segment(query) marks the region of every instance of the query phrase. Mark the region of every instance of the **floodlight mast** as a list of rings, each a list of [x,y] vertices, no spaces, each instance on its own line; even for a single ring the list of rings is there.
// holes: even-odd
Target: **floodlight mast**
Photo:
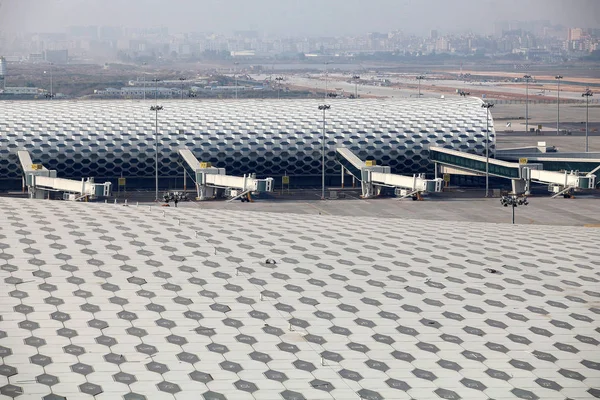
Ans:
[[[326,63],[325,61],[325,96],[323,97],[327,98],[328,94],[328,65],[331,63],[327,61]]]
[[[358,84],[359,79],[360,81],[360,76],[358,75],[353,75],[353,77],[352,77],[355,82],[355,98],[358,98],[358,89],[357,91]]]
[[[322,147],[322,191],[321,200],[325,200],[325,146],[326,124],[326,111],[332,107],[329,105],[325,104],[320,106],[319,104],[318,109],[323,111],[323,129],[321,141]]]
[[[278,99],[280,99],[281,82],[282,80],[283,82],[284,78],[280,76],[278,77],[276,77],[275,80],[277,81],[278,87]]]
[[[586,154],[589,150],[588,146],[589,130],[588,126],[589,122],[589,98],[593,96],[593,92],[588,88],[581,96],[586,98],[586,126],[585,147]]]
[[[421,97],[421,80],[425,79],[426,78],[422,75],[420,75],[415,78],[418,80],[418,97]]]
[[[238,92],[237,75],[237,67],[239,64],[239,62],[235,62],[234,64],[235,66],[234,70],[235,84],[235,98],[238,99]]]
[[[560,111],[560,80],[564,77],[560,75],[556,75],[555,78],[557,81],[557,123],[556,127],[557,135],[559,135],[559,131]]]
[[[150,110],[155,112],[155,201],[158,202],[158,112],[163,110],[163,106],[156,105],[150,107]]]
[[[180,77],[179,79],[181,82],[181,100],[183,100],[184,83],[186,80],[186,78],[184,77]]]
[[[488,102],[484,102],[481,107],[486,109],[486,186],[485,197],[489,197],[489,109],[494,107],[494,104]]]
[[[523,79],[524,78],[526,82],[526,118],[525,116],[526,122],[526,133],[529,132],[528,122],[529,122],[528,112],[529,98],[528,94],[529,84],[529,80],[532,78],[531,75],[524,75]]]

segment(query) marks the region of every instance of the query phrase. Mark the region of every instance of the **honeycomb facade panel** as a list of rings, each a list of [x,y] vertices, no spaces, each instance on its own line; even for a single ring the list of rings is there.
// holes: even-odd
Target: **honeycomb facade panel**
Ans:
[[[158,115],[159,174],[163,177],[181,176],[177,150],[184,147],[190,148],[199,159],[227,169],[230,174],[258,173],[262,175],[321,175],[323,115],[318,106],[322,100],[294,100],[183,101],[167,100],[160,103],[164,108]],[[93,177],[110,179],[120,176],[135,178],[151,178],[154,173],[155,141],[155,113],[150,110],[152,101],[52,101],[46,102],[3,101],[0,122],[0,179],[18,179],[22,175],[16,154],[18,150],[29,150],[35,162],[57,169],[59,176],[69,178]],[[363,159],[375,159],[379,164],[390,165],[395,173],[411,173],[432,172],[432,165],[428,162],[429,146],[440,146],[481,155],[485,154],[486,113],[481,100],[474,98],[454,99],[397,99],[393,100],[365,99],[332,100],[326,115],[326,174],[339,174],[340,167],[335,161],[335,148],[342,146],[348,147]],[[495,135],[491,113],[489,124],[490,153],[495,154]]]

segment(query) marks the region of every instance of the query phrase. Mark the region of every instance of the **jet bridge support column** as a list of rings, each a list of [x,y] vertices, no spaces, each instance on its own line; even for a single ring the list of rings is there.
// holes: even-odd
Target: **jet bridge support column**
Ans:
[[[187,170],[186,172],[185,167],[183,167],[183,189],[184,193],[186,192],[187,188]]]
[[[525,195],[529,195],[530,193],[530,187],[529,180],[525,179],[513,179],[511,180],[512,184],[512,193],[518,195],[524,194]]]

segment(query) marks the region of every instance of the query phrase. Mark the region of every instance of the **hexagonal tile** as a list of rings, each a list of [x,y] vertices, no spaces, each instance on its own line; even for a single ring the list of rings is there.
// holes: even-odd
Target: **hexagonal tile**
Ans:
[[[247,392],[252,393],[258,390],[258,388],[254,383],[242,380],[237,380],[239,381],[234,382],[234,386],[239,390]]]
[[[31,363],[42,366],[46,366],[50,364],[52,364],[52,360],[50,357],[40,354],[35,354],[29,358]]]
[[[164,374],[170,371],[168,367],[165,364],[153,361],[151,361],[145,365],[148,370],[154,372],[161,374]]]
[[[204,392],[202,396],[204,400],[227,400],[227,399],[223,394],[211,391]]]
[[[126,384],[127,385],[133,384],[133,383],[137,382],[137,380],[135,376],[121,371],[113,375],[113,379],[117,382]]]
[[[195,381],[201,382],[206,384],[207,383],[213,381],[213,377],[210,374],[199,371],[194,371],[189,374],[190,378]]]
[[[8,384],[1,387],[0,388],[0,394],[11,398],[15,398],[19,396],[24,393],[22,388],[18,386],[10,384]]]
[[[360,397],[361,399],[370,400],[384,400],[384,398],[377,392],[372,390],[366,389],[360,389],[357,393]]]
[[[285,390],[280,393],[280,396],[285,400],[306,400],[306,398],[300,393],[293,391],[289,390]]]
[[[158,382],[157,386],[159,390],[165,392],[173,394],[180,392],[181,390],[180,386],[174,383],[172,383],[167,381],[163,381],[159,383]]]
[[[19,371],[15,368],[11,366],[4,364],[2,365],[0,365],[0,375],[7,377],[7,378],[17,374],[18,372]]]
[[[46,341],[44,339],[33,336],[31,336],[24,339],[24,343],[27,345],[38,348],[46,345]]]
[[[77,373],[85,376],[94,372],[94,370],[92,366],[85,364],[81,363],[77,363],[70,366],[71,370],[75,373]]]
[[[346,379],[349,379],[357,382],[363,379],[362,374],[361,376],[358,372],[345,369],[343,369],[337,372],[342,377]]]
[[[243,369],[240,364],[234,362],[228,361],[224,361],[219,364],[222,369],[228,371],[235,373],[238,373],[243,370]]]
[[[36,376],[36,381],[41,384],[49,386],[53,386],[59,383],[59,379],[55,376],[48,374],[45,373],[40,375]]]

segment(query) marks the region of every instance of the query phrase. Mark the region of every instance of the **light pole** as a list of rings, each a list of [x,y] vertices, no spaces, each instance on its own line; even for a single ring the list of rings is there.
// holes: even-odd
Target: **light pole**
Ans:
[[[593,95],[592,91],[588,88],[582,95],[582,97],[586,97],[586,132],[585,151],[587,154],[588,150],[588,136],[589,132],[588,128],[589,118],[589,98],[593,96]]]
[[[530,132],[529,131],[528,124],[529,119],[528,116],[528,107],[529,99],[528,94],[529,80],[531,79],[531,75],[524,75],[523,78],[525,79],[526,83],[526,133]]]
[[[179,79],[181,82],[181,100],[183,100],[183,93],[184,83],[186,79],[187,78],[181,77]]]
[[[280,99],[280,94],[281,84],[281,80],[282,82],[284,78],[280,76],[278,77],[276,77],[275,80],[277,81],[278,85],[278,99]]]
[[[323,126],[322,141],[321,139],[322,145],[322,193],[321,200],[325,200],[325,145],[326,123],[326,111],[330,109],[330,105],[325,104],[320,106],[319,104],[318,109],[323,111]]]
[[[358,98],[357,85],[358,87],[358,81],[360,78],[360,76],[358,75],[353,75],[353,77],[352,77],[355,82],[355,98]]]
[[[50,77],[50,90],[49,95],[45,96],[49,99],[51,99],[54,97],[53,90],[53,76],[52,63],[50,63],[49,73]],[[48,71],[44,71],[44,74],[48,73],[46,72]]]
[[[163,110],[163,106],[155,105],[156,106],[151,106],[150,110],[155,112],[155,201],[158,202],[158,112]]]
[[[421,88],[420,90],[421,83],[421,79],[422,81],[425,77],[421,75],[417,76],[416,78],[418,81],[418,96],[420,99],[421,95]]]
[[[556,75],[555,78],[557,81],[557,126],[556,131],[557,129],[557,135],[559,135],[559,130],[560,110],[560,80],[564,77],[560,75]]]
[[[486,109],[486,188],[485,197],[489,197],[489,109],[495,105],[488,102],[484,102],[481,107]]]
[[[145,87],[146,89],[146,80],[144,75],[143,78],[143,100],[147,99],[146,98],[146,92]],[[141,66],[145,66],[148,64],[145,62],[141,64],[143,65]]]
[[[325,62],[325,96],[323,97],[327,98],[328,90],[328,66],[329,62]]]
[[[158,83],[160,80],[156,78],[151,81],[155,82],[155,100],[157,103],[158,97]]]
[[[235,65],[234,69],[235,87],[235,98],[238,99],[238,95],[237,80],[237,65],[239,65],[239,62],[235,62],[234,65]]]

